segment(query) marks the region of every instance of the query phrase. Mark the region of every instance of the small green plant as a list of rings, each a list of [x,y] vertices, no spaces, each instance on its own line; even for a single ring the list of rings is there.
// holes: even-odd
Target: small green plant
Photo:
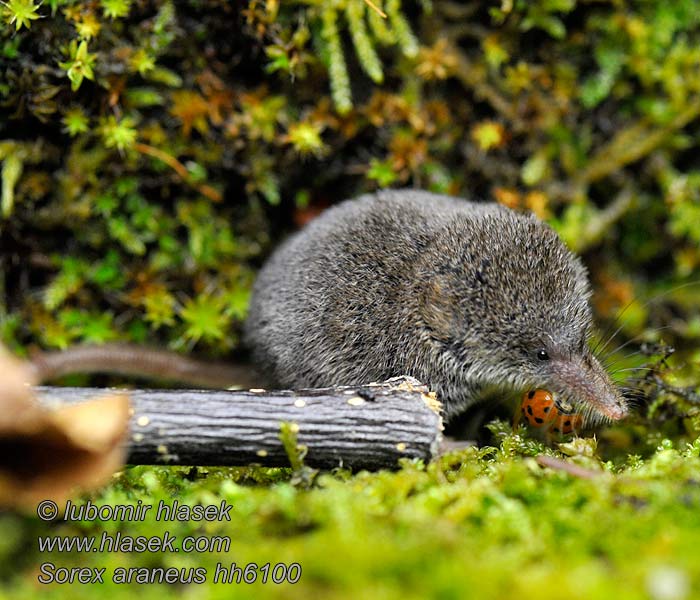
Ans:
[[[94,65],[97,57],[88,51],[88,42],[85,40],[80,41],[72,40],[67,49],[68,60],[59,63],[59,66],[66,71],[67,76],[71,82],[71,89],[76,92],[80,87],[84,79],[94,80]]]
[[[14,26],[17,32],[23,27],[29,29],[33,20],[38,20],[41,16],[38,12],[40,5],[31,0],[7,0],[7,2],[2,2],[2,11],[5,21],[10,25]]]
[[[418,44],[401,10],[400,0],[387,0],[386,5],[389,26],[382,22],[383,17],[377,14],[377,9],[381,10],[381,3],[376,4],[376,8],[369,7],[365,2],[350,0],[338,0],[325,4],[321,10],[322,38],[327,56],[332,95],[337,109],[344,114],[352,108],[352,95],[346,61],[343,51],[340,30],[343,13],[360,66],[375,83],[380,84],[384,78],[381,62],[375,48],[378,44],[398,46],[403,54],[408,57],[416,57],[418,50]],[[366,23],[370,24],[369,30]]]
[[[131,10],[132,0],[100,0],[100,4],[102,8],[105,18],[116,19],[126,17]]]
[[[135,120],[129,117],[125,117],[118,121],[113,115],[103,120],[100,126],[100,132],[106,148],[117,148],[120,152],[124,152],[133,148],[137,138],[138,132],[135,126]]]

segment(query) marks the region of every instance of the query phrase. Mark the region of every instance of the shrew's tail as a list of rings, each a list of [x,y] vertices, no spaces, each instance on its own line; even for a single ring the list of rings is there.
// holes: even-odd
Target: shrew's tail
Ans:
[[[115,374],[141,378],[173,381],[197,387],[216,389],[260,387],[260,381],[251,367],[190,358],[175,352],[128,344],[109,343],[102,345],[79,345],[58,351],[38,352],[32,356],[31,363],[37,382],[45,383],[66,375],[96,373]]]

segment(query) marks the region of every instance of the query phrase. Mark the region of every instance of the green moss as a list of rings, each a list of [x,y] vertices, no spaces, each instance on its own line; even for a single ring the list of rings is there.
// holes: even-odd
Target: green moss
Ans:
[[[16,598],[33,596],[37,571],[26,567],[40,562],[104,567],[109,578],[117,567],[150,567],[205,568],[210,583],[172,588],[154,585],[139,587],[139,594],[149,598],[176,596],[298,598],[322,595],[335,598],[462,598],[466,589],[472,598],[498,598],[512,594],[526,598],[648,598],[652,586],[663,585],[669,572],[689,590],[700,586],[700,570],[693,552],[700,532],[699,442],[680,450],[663,445],[645,461],[587,481],[538,467],[532,459],[491,449],[470,448],[446,455],[427,467],[409,461],[398,472],[323,474],[310,489],[291,484],[289,470],[257,469],[197,469],[137,467],[125,469],[105,491],[89,499],[97,505],[172,503],[174,499],[185,505],[231,503],[231,522],[157,522],[153,517],[130,523],[84,521],[47,526],[35,518],[6,515],[1,519],[3,568],[11,555],[26,568],[12,572],[4,591]],[[118,530],[123,535],[157,536],[169,531],[181,541],[186,535],[230,536],[230,552],[139,554],[98,553],[38,554],[35,539],[38,535],[114,535]],[[231,564],[295,562],[302,566],[301,580],[295,585],[211,584],[217,564]],[[127,597],[134,588],[106,583],[100,586],[56,586],[44,590],[52,597]]]

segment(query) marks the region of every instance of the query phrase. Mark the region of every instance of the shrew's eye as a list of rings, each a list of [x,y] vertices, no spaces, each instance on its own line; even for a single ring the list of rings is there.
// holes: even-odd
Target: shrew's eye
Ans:
[[[542,361],[545,361],[550,359],[549,355],[546,350],[542,349],[541,349],[537,351],[537,358]]]

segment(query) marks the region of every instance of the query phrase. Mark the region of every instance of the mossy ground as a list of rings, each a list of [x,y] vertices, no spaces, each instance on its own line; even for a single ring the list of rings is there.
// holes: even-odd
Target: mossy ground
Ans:
[[[140,522],[91,521],[45,524],[35,518],[4,514],[0,519],[2,569],[10,579],[0,598],[131,598],[135,594],[144,599],[178,596],[184,598],[582,598],[690,598],[700,591],[700,564],[697,553],[700,531],[700,441],[676,447],[666,439],[645,460],[638,457],[602,462],[591,456],[592,439],[578,442],[579,460],[600,474],[588,480],[540,467],[532,456],[540,452],[554,453],[501,425],[494,428],[501,443],[496,447],[472,447],[444,455],[430,465],[405,463],[399,471],[320,473],[310,487],[301,485],[290,470],[254,468],[236,469],[129,467],[117,475],[111,485],[89,499],[97,505],[180,501],[183,505],[231,503],[231,522],[157,522],[152,516]],[[125,535],[156,536],[168,531],[181,541],[186,535],[229,536],[232,548],[226,553],[97,553],[39,554],[36,540],[39,535],[74,536],[113,535],[118,531]],[[233,562],[242,567],[249,563],[299,563],[303,573],[296,585],[212,583],[218,562],[227,567]],[[207,582],[200,585],[116,585],[109,580],[117,567],[148,567],[205,568]],[[37,582],[40,562],[66,566],[106,567],[104,584],[42,585]]]

